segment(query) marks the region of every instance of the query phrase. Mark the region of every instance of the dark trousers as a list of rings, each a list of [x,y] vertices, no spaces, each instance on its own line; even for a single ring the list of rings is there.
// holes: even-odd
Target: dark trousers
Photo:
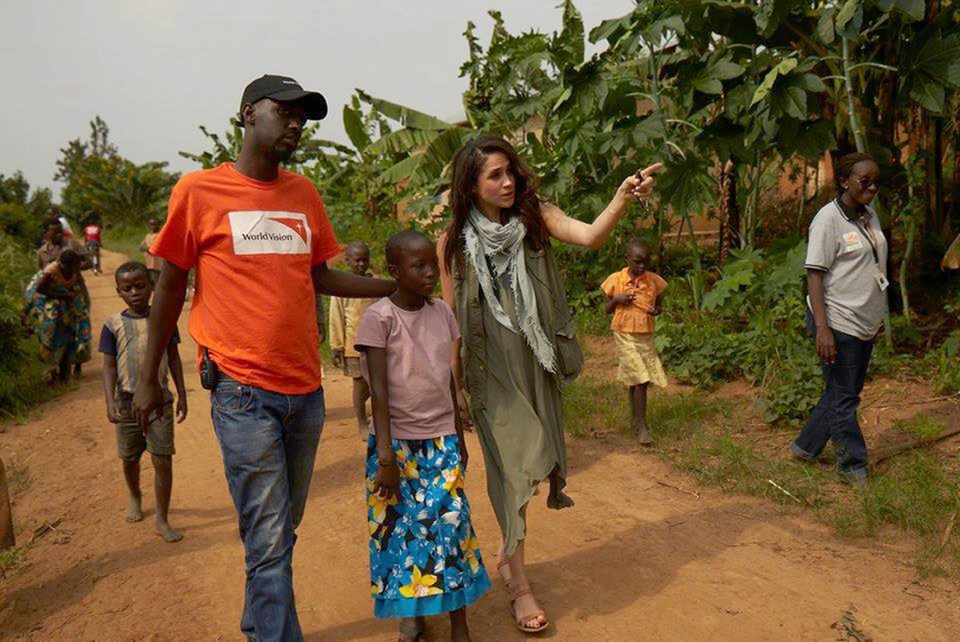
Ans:
[[[791,451],[800,458],[814,460],[819,456],[829,439],[833,440],[837,464],[842,477],[847,480],[867,477],[867,449],[857,418],[857,411],[873,347],[873,340],[865,340],[831,329],[836,343],[836,358],[833,364],[823,364],[822,369],[825,385],[824,392],[798,437],[791,445]],[[808,310],[807,329],[815,337],[815,330],[812,318]]]

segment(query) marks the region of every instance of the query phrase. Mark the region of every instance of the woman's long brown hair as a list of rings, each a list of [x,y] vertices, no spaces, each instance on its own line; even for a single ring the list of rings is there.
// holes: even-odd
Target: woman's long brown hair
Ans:
[[[522,162],[515,150],[507,141],[496,137],[483,136],[468,142],[456,153],[453,160],[449,203],[452,214],[450,223],[445,233],[444,262],[451,274],[453,265],[461,266],[463,242],[462,233],[471,207],[474,203],[474,190],[488,156],[495,153],[502,153],[507,159],[516,183],[514,206],[502,211],[503,222],[518,215],[526,228],[526,240],[537,250],[548,241],[549,235],[540,211],[540,200],[537,192],[539,181],[529,168]]]

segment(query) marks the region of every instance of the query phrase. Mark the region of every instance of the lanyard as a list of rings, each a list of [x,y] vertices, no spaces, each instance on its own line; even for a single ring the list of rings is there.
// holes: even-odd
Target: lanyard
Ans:
[[[853,222],[858,229],[867,239],[871,249],[876,265],[879,265],[878,243],[873,230],[869,223],[863,224],[863,217],[859,217],[855,220],[847,216],[847,220]],[[835,201],[838,207],[845,217],[847,213],[846,209],[837,197]]]

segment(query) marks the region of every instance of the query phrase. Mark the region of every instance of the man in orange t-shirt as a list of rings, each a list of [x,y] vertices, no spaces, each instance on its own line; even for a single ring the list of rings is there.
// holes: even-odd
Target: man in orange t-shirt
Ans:
[[[200,348],[201,384],[211,390],[212,421],[221,447],[229,489],[239,515],[240,530],[246,553],[246,594],[240,629],[250,640],[302,640],[293,594],[291,562],[296,528],[303,514],[324,417],[316,305],[317,292],[344,297],[383,297],[393,291],[394,283],[327,269],[326,262],[340,250],[320,196],[309,179],[279,167],[297,148],[306,119],[323,119],[328,109],[320,93],[304,91],[294,79],[281,76],[263,76],[246,86],[238,118],[245,131],[238,161],[185,175],[176,185],[169,200],[167,220],[149,252],[164,259],[150,318],[148,348],[133,407],[144,427],[163,402],[157,375],[160,359],[182,309],[189,270],[196,268],[196,287],[188,328]]]

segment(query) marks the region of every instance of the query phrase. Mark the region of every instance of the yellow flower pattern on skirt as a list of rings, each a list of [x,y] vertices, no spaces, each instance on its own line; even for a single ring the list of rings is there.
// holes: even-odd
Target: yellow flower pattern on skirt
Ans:
[[[375,436],[371,435],[368,441],[366,472],[368,523],[370,538],[371,592],[374,599],[374,613],[378,618],[427,616],[451,611],[471,604],[491,587],[483,565],[478,542],[470,521],[470,511],[464,488],[465,469],[461,464],[458,435],[450,435],[424,440],[391,440],[400,473],[399,498],[387,500],[373,493],[378,467]]]

